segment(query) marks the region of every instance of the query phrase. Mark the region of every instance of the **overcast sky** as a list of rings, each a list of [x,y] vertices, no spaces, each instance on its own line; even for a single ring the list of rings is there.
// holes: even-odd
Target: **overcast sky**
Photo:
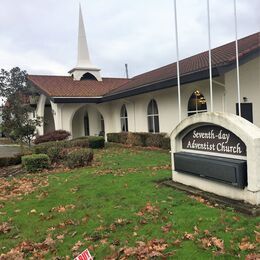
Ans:
[[[173,0],[81,0],[82,7],[89,47],[92,63],[102,69],[102,76],[121,77],[125,76],[124,64],[128,62],[130,77],[170,63],[176,60],[174,29],[174,17]],[[0,0],[0,68],[9,69],[17,65],[31,74],[43,74],[66,75],[68,71],[76,65],[77,50],[78,6],[79,0]],[[182,58],[198,53],[207,49],[207,27],[206,0],[177,0],[180,44],[180,54]],[[234,40],[233,0],[210,0],[212,24],[212,45],[215,47]],[[240,38],[258,31],[260,27],[259,13],[260,7],[260,0],[237,0],[238,26],[238,34]]]

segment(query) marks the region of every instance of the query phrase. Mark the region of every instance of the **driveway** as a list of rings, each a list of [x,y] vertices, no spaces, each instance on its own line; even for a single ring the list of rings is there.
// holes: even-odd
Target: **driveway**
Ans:
[[[0,145],[0,158],[3,157],[11,157],[20,152],[20,146],[10,145]]]

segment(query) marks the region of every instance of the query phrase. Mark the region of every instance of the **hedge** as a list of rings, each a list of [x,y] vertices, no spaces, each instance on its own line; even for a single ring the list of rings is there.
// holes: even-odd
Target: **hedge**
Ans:
[[[49,156],[51,163],[58,162],[63,159],[64,159],[64,155],[63,150],[64,148],[58,146],[55,146],[48,148],[47,153],[48,157]]]
[[[51,142],[48,142],[40,144],[34,146],[34,153],[37,154],[48,154],[48,149],[52,147],[58,147],[62,148],[69,147],[70,145],[68,141],[55,141]]]
[[[127,132],[122,132],[120,133],[109,133],[107,134],[107,138],[108,142],[112,142],[126,144],[135,146],[150,147],[156,147],[168,150],[170,150],[170,138],[164,133],[155,133],[157,134],[149,133],[141,133],[131,132],[125,133]]]
[[[93,153],[92,149],[81,148],[70,152],[69,152],[66,158],[66,162],[65,162],[67,166],[68,167],[72,169],[73,168],[86,166],[90,165],[92,160],[93,160]]]
[[[28,172],[35,172],[40,171],[42,170],[50,167],[50,160],[48,156],[49,155],[43,154],[33,154],[31,155],[23,156],[22,159],[22,164]]]
[[[89,144],[89,148],[95,149],[104,148],[105,144],[105,140],[104,137],[100,136],[92,136],[88,137]]]
[[[68,138],[70,135],[70,133],[64,130],[55,130],[57,131],[50,132],[43,135],[37,136],[35,140],[34,141],[35,144],[38,144],[53,141],[59,141],[68,139]]]
[[[65,148],[81,147],[82,148],[90,148],[95,149],[102,148],[105,146],[105,142],[104,137],[98,136],[88,136],[86,137],[81,137],[70,140],[48,142],[40,144],[34,146],[34,153],[37,154],[46,154],[52,157],[51,153],[55,153],[55,150],[58,154],[58,150]],[[52,149],[49,148],[54,148]]]

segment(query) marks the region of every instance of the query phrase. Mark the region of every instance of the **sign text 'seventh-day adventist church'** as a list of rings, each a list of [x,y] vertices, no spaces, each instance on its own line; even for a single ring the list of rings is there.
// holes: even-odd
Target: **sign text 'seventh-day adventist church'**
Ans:
[[[243,141],[233,133],[226,129],[216,125],[204,125],[196,128],[189,132],[183,137],[182,141],[182,145],[183,149],[194,150],[209,152],[219,153],[230,154],[241,156],[246,156],[246,147]]]

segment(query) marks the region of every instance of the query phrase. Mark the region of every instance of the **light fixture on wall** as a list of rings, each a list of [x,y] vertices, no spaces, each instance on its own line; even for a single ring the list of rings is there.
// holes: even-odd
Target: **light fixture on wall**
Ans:
[[[247,97],[243,97],[243,102],[246,103],[248,102],[248,98]]]

